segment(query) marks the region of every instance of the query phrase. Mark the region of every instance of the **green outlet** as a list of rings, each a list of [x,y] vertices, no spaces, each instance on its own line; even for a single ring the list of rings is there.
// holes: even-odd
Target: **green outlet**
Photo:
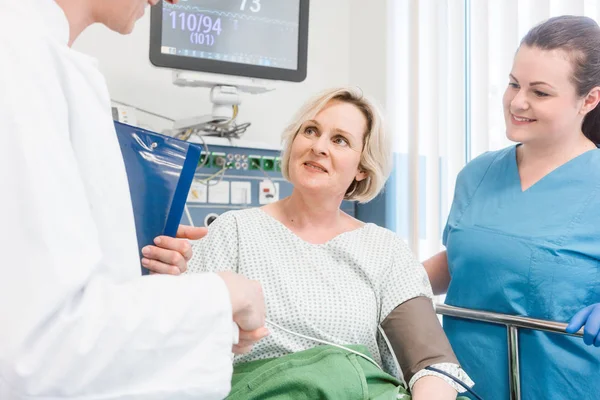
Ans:
[[[204,153],[202,154],[201,154],[199,159],[198,166],[207,166],[208,163],[207,158],[210,157],[206,154]]]
[[[248,159],[249,165],[249,169],[252,170],[259,170],[261,166],[261,159],[257,157],[249,157]]]
[[[218,168],[222,168],[226,166],[227,160],[226,162],[226,157],[223,155],[217,154],[219,155],[213,154],[212,157],[212,166]]]
[[[263,159],[262,162],[262,166],[263,170],[268,171],[273,171],[275,166],[275,161],[272,159]]]

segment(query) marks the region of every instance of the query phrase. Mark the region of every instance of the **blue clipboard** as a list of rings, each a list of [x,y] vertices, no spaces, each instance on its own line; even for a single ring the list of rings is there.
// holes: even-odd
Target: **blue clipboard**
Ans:
[[[145,246],[153,243],[154,238],[161,235],[175,236],[183,214],[187,198],[201,154],[201,148],[193,144],[149,131],[124,124],[115,121],[116,131],[126,168],[134,214],[139,252],[141,260],[141,249]],[[148,274],[148,270],[142,267],[142,274]]]

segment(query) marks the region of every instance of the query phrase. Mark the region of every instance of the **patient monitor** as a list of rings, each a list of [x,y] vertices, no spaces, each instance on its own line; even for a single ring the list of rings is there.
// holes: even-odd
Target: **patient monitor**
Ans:
[[[182,0],[176,5],[163,2],[151,9],[150,60],[155,66],[173,68],[173,83],[182,86],[211,88],[210,97],[213,108],[210,122],[217,123],[230,120],[235,116],[236,108],[240,103],[240,92],[259,94],[273,89],[275,81],[301,82],[305,79],[307,69],[308,18],[309,0]],[[178,121],[177,129],[192,126],[199,121]]]

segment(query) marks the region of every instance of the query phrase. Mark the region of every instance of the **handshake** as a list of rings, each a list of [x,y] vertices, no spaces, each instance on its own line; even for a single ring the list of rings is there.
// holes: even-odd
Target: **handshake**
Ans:
[[[269,331],[265,326],[265,302],[262,287],[258,281],[251,280],[243,276],[230,271],[217,272],[224,282],[228,290],[232,307],[233,320],[239,329],[239,338],[238,343],[234,345],[232,351],[236,354],[244,354],[250,352],[255,343],[269,335]],[[187,271],[187,262],[192,258],[192,249],[188,240],[199,240],[207,234],[206,228],[195,228],[181,225],[175,238],[160,236],[154,240],[155,246],[147,246],[142,249],[143,258],[141,264],[153,273],[179,275]]]
[[[265,308],[264,297],[260,283],[258,281],[250,280],[238,274],[228,271],[217,273],[224,281],[228,289],[232,306],[233,314],[233,320],[239,328],[239,338],[238,343],[234,345],[232,350],[236,354],[244,354],[250,352],[254,344],[270,334],[265,325]]]

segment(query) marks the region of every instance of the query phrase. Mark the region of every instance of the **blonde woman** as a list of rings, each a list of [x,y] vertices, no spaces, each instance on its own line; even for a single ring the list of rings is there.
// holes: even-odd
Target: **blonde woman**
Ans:
[[[230,270],[262,282],[267,304],[267,318],[278,325],[270,328],[271,335],[260,342],[247,354],[235,358],[235,365],[265,366],[264,361],[308,351],[320,345],[315,340],[297,336],[293,333],[340,345],[362,345],[379,365],[392,375],[399,375],[397,361],[415,399],[454,399],[461,388],[448,378],[423,368],[432,365],[464,381],[471,381],[460,368],[437,319],[431,301],[432,293],[426,272],[403,241],[389,230],[359,221],[339,209],[343,200],[366,202],[374,198],[382,189],[391,169],[391,143],[378,108],[358,90],[342,88],[325,91],[307,103],[283,134],[282,173],[295,186],[289,197],[260,208],[228,212],[220,216],[210,227],[207,237],[196,243],[188,273]],[[300,385],[303,391],[310,390],[311,385],[318,385],[321,376],[329,382],[337,379],[333,367],[324,375],[313,375],[309,385]],[[264,391],[254,397],[236,392],[235,377],[232,398],[273,398]],[[339,398],[320,389],[311,395],[320,398]],[[289,365],[273,364],[279,372],[291,374]],[[368,383],[371,399],[377,390]],[[236,371],[243,375],[249,370],[236,367]]]

